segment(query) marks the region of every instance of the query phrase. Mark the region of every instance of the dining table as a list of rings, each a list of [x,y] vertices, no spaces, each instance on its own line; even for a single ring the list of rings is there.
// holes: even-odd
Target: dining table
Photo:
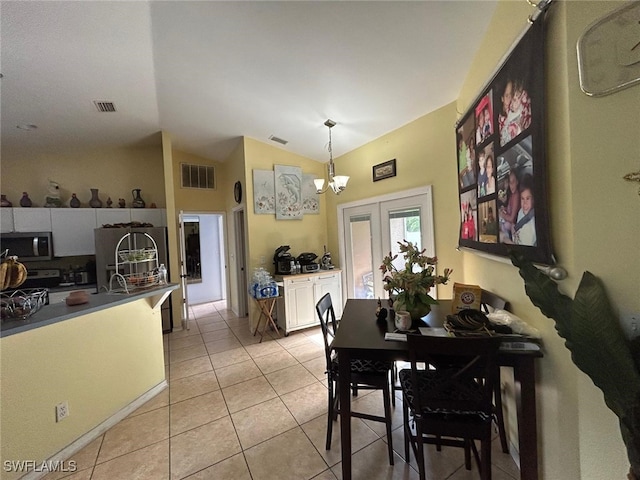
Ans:
[[[378,301],[374,299],[347,299],[332,346],[338,355],[339,371],[339,390],[342,476],[342,480],[351,480],[352,470],[351,431],[351,400],[350,395],[351,375],[350,368],[351,358],[393,361],[408,361],[408,350],[406,341],[385,340],[385,333],[397,331],[390,311],[385,320],[378,320],[376,313]],[[521,480],[538,480],[538,446],[535,384],[536,380],[535,364],[537,359],[543,356],[542,351],[518,349],[504,350],[500,349],[498,356],[499,366],[513,369],[515,402],[516,406]],[[431,306],[431,312],[420,320],[420,325],[411,325],[415,328],[422,326],[436,328],[443,326],[447,315],[451,314],[452,300],[439,300],[437,304]]]

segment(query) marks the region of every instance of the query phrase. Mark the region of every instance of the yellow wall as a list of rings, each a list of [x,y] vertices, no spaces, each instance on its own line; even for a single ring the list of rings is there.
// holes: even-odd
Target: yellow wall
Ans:
[[[162,333],[159,309],[151,310],[149,298],[136,301],[26,332],[0,339],[0,369],[1,377],[0,422],[2,429],[1,460],[31,460],[41,461],[50,457],[125,407],[132,401],[163,381],[165,377]],[[70,416],[57,424],[55,420],[55,405],[68,400]],[[0,477],[8,479],[17,477],[0,470]],[[122,377],[126,371],[126,382]]]
[[[456,113],[454,104],[449,104],[336,159],[336,170],[339,174],[351,176],[347,189],[338,196],[330,192],[323,196],[327,199],[327,223],[329,235],[329,249],[336,259],[338,254],[337,217],[336,205],[426,185],[433,185],[433,195],[435,251],[439,261],[438,270],[441,274],[445,267],[454,269],[453,279],[460,282],[463,277],[462,255],[456,251],[459,223],[455,142],[453,131]],[[396,162],[397,176],[373,183],[372,178],[372,166],[394,158]],[[438,285],[438,295],[442,298],[451,298],[451,284],[446,286]],[[345,260],[339,259],[341,265]],[[334,138],[339,134],[336,130]]]
[[[622,3],[618,2],[559,2],[551,7],[546,40],[546,120],[548,177],[552,239],[559,262],[569,270],[570,277],[560,285],[564,292],[572,296],[583,270],[588,270],[603,279],[614,304],[621,311],[640,311],[640,256],[637,251],[639,203],[635,186],[623,182],[622,175],[636,169],[640,143],[637,130],[640,108],[640,98],[637,87],[598,99],[586,97],[579,88],[575,47],[578,37],[589,24]],[[545,358],[539,362],[538,408],[542,469],[543,478],[576,478],[587,479],[624,478],[628,463],[615,416],[605,407],[601,392],[593,386],[589,379],[575,368],[563,343],[555,331],[553,321],[541,315],[524,294],[523,283],[514,267],[464,252],[464,281],[470,283],[477,283],[509,299],[515,312],[542,332],[545,346]],[[502,2],[499,6],[459,96],[458,111],[464,111],[483,87],[491,71],[526,25],[526,18],[533,10],[524,2]],[[512,434],[514,419],[511,407],[510,421]],[[511,388],[507,383],[507,394],[512,395]]]
[[[18,207],[23,191],[28,192],[34,206],[43,206],[49,178],[59,183],[62,203],[68,207],[72,192],[76,193],[83,207],[89,207],[88,203],[91,198],[90,188],[97,188],[104,207],[109,196],[113,202],[113,206],[117,207],[119,197],[125,199],[127,207],[131,207],[133,188],[139,188],[148,208],[154,202],[158,208],[165,208],[165,190],[163,180],[162,150],[159,143],[157,146],[144,148],[124,148],[114,149],[98,148],[87,150],[45,154],[25,153],[23,157],[3,155],[0,179],[0,189],[12,203],[14,207]]]
[[[255,215],[253,207],[253,190],[252,173],[253,169],[272,170],[275,165],[300,166],[304,173],[312,173],[320,177],[325,175],[326,165],[263,143],[245,136],[244,143],[245,172],[247,205],[248,247],[247,272],[250,278],[254,268],[259,267],[264,256],[265,268],[273,273],[273,257],[275,249],[282,245],[290,245],[290,254],[297,255],[304,252],[313,252],[321,256],[324,245],[328,244],[326,216],[329,208],[325,202],[326,197],[333,194],[329,193],[320,196],[320,215],[304,215],[301,220],[276,220],[275,215]],[[252,323],[257,322],[258,311],[253,301],[249,303]]]

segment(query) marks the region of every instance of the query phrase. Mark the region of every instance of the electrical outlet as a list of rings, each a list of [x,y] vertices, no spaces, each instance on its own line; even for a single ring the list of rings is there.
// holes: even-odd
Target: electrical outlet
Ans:
[[[65,401],[56,405],[56,422],[59,422],[65,418],[69,416],[69,408],[68,403],[69,402]]]

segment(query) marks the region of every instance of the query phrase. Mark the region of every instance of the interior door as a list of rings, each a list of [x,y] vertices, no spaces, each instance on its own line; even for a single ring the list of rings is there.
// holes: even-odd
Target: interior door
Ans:
[[[390,252],[397,254],[399,250],[398,242],[404,240],[410,241],[425,249],[428,256],[435,256],[431,187],[423,188],[383,197],[362,200],[359,205],[343,208],[338,215],[342,216],[343,232],[341,251],[345,253],[343,262],[345,273],[347,298],[386,298],[389,294],[383,290],[382,276],[379,269],[383,257]],[[403,268],[401,257],[396,260],[398,269]],[[437,290],[433,289],[431,295],[435,295]]]
[[[180,249],[180,256],[179,260],[180,264],[180,282],[182,294],[182,315],[183,329],[190,330],[189,315],[188,290],[187,285],[187,278],[188,280],[187,270],[185,237],[185,218],[184,211],[179,211],[179,227]]]

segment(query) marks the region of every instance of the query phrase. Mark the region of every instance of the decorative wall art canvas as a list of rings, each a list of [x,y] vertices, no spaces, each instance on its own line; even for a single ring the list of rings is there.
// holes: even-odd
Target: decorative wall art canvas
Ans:
[[[532,261],[547,264],[554,263],[550,238],[546,189],[546,168],[544,130],[544,15],[541,15],[526,32],[511,51],[495,75],[456,125],[457,162],[460,216],[459,246],[507,257],[510,248],[521,251]]]
[[[303,214],[319,214],[319,196],[313,181],[316,177],[316,175],[303,173],[302,178],[302,204]]]
[[[254,210],[254,214],[275,214],[275,191],[274,170],[255,170],[254,168],[253,173]]]
[[[301,167],[276,165],[274,167],[275,179],[276,219],[283,220],[298,220],[302,219],[303,213],[302,202],[302,171]]]

